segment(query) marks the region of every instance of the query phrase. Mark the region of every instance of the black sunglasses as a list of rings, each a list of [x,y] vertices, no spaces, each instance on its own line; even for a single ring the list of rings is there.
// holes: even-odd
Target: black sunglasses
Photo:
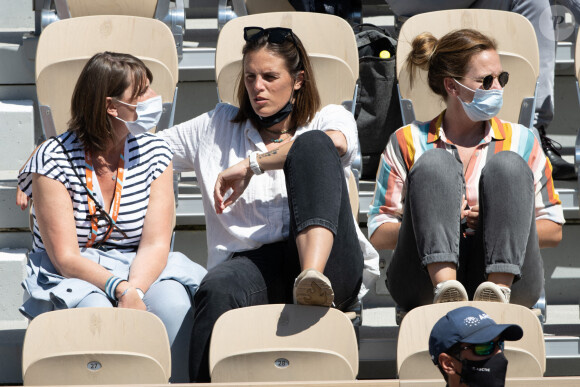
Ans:
[[[293,43],[297,46],[295,38],[292,30],[288,28],[278,27],[267,28],[265,29],[261,27],[244,27],[244,40],[248,42],[255,41],[259,39],[265,35],[269,43],[280,44],[287,40],[288,36],[290,36]]]
[[[474,355],[481,356],[487,356],[491,354],[495,351],[498,346],[503,352],[504,348],[504,340],[498,340],[496,341],[492,341],[484,343],[463,345],[459,346],[459,350],[471,350]]]
[[[508,83],[509,79],[509,73],[504,71],[500,73],[497,77],[490,74],[482,78],[478,78],[462,77],[464,78],[468,78],[476,81],[481,82],[484,90],[488,90],[492,87],[494,78],[497,78],[499,83],[502,88]]]

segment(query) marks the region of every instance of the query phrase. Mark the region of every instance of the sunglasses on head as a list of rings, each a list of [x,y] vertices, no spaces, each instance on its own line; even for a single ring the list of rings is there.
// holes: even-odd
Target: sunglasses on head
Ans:
[[[475,78],[465,77],[463,78],[468,78],[482,83],[482,86],[484,90],[488,90],[492,87],[494,78],[497,78],[499,83],[502,88],[508,83],[509,79],[509,73],[504,71],[505,72],[501,72],[498,76],[494,76],[490,74],[482,78]]]
[[[265,29],[261,27],[244,27],[244,40],[248,42],[255,41],[259,39],[265,35],[269,43],[280,44],[287,40],[288,36],[290,36],[293,43],[296,47],[296,42],[292,30],[288,28],[278,27],[267,28]]]
[[[459,351],[466,350],[471,350],[474,355],[481,356],[487,356],[491,354],[495,351],[498,346],[503,352],[504,346],[504,342],[502,339],[497,341],[492,341],[484,343],[474,344],[467,344],[459,346]]]

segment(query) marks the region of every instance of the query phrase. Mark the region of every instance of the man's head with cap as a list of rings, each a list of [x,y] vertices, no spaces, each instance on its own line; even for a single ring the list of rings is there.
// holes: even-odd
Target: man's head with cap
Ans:
[[[433,363],[437,365],[446,379],[454,375],[459,383],[462,362],[469,361],[483,361],[501,352],[501,349],[497,346],[490,347],[494,350],[487,355],[477,355],[472,345],[486,343],[518,340],[524,335],[520,326],[515,324],[498,324],[482,310],[470,306],[466,306],[452,310],[436,322],[432,330],[429,339],[429,350]],[[450,385],[454,384],[449,379]]]

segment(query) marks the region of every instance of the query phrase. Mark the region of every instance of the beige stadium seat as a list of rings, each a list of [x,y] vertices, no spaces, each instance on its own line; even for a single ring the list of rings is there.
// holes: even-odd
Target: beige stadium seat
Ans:
[[[36,34],[39,35],[44,28],[50,24],[62,19],[99,15],[117,15],[136,16],[148,18],[154,18],[165,23],[172,32],[174,39],[174,47],[177,51],[180,60],[182,56],[183,44],[183,37],[185,30],[185,17],[184,0],[33,0],[33,6],[36,16]]]
[[[313,306],[273,304],[234,309],[223,314],[216,323],[213,330],[210,346],[209,364],[212,383],[344,380],[354,380],[358,372],[358,352],[356,336],[352,324],[345,314],[335,309]]]
[[[173,46],[173,38],[167,26],[158,20],[131,16],[88,16],[63,20],[51,24],[45,29],[40,37],[37,50],[35,71],[40,114],[45,135],[49,137],[66,131],[67,123],[70,118],[70,102],[77,78],[88,59],[98,52],[111,51],[133,54],[143,60],[153,73],[153,80],[151,87],[163,98],[163,113],[157,129],[163,129],[172,126],[178,73],[178,63],[177,54]]]
[[[165,327],[158,317],[148,312],[121,308],[78,308],[43,313],[31,321],[25,335],[22,358],[22,369],[24,385],[148,384],[159,383],[167,384],[171,373],[171,362],[169,342]]]
[[[301,12],[277,12],[266,14],[257,14],[236,18],[227,23],[221,31],[217,41],[215,68],[220,100],[231,104],[238,105],[235,95],[235,90],[242,66],[242,48],[245,42],[243,38],[243,28],[248,26],[271,27],[283,27],[290,28],[301,40],[312,61],[316,82],[320,92],[323,106],[330,103],[340,104],[345,101],[353,101],[358,74],[358,51],[353,31],[349,24],[341,18],[331,15]]]
[[[342,104],[354,113],[354,106],[356,91],[356,82],[358,78],[358,51],[353,30],[345,20],[332,15],[303,12],[274,12],[276,13],[256,14],[237,18],[228,22],[220,32],[218,39],[216,50],[215,68],[218,87],[218,94],[221,101],[238,106],[235,93],[242,66],[242,48],[245,42],[243,36],[243,28],[249,26],[291,28],[296,35],[300,38],[311,60],[315,78],[323,106],[330,104]],[[353,164],[353,170],[357,183],[360,169],[360,156]]]
[[[504,105],[497,116],[506,121],[517,122],[531,128],[535,107],[535,92],[539,70],[539,53],[533,25],[524,17],[516,13],[503,11],[478,9],[461,9],[431,12],[417,15],[408,19],[401,28],[397,50],[397,74],[404,125],[416,120],[429,121],[438,115],[444,108],[443,100],[430,90],[427,83],[427,71],[418,70],[412,89],[411,87],[405,61],[411,49],[411,43],[418,34],[428,31],[438,38],[453,30],[464,28],[473,28],[495,39],[503,68],[511,75],[504,92]]]
[[[80,17],[98,15],[118,15],[137,16],[151,18],[155,17],[155,11],[158,1],[156,0],[70,0],[56,0],[55,3],[57,14],[67,17]]]
[[[222,28],[227,22],[236,17],[244,16],[262,13],[283,12],[292,12],[297,10],[291,4],[289,0],[218,0],[218,28]],[[350,14],[346,17],[353,22],[351,23],[358,24],[362,22],[362,2],[359,0],[352,0],[349,5],[351,8]]]
[[[68,18],[51,24],[40,35],[37,49],[35,74],[41,121],[44,133],[47,138],[62,133],[67,130],[70,117],[70,104],[76,82],[86,62],[96,53],[104,51],[111,51],[131,54],[141,59],[151,71],[153,75],[151,86],[163,99],[163,112],[156,130],[161,130],[173,125],[174,110],[176,99],[178,72],[178,60],[171,32],[165,24],[155,19],[132,16],[111,15]],[[177,204],[177,188],[175,184],[175,191]]]
[[[413,309],[404,318],[400,327],[397,348],[397,371],[400,379],[438,379],[441,375],[438,369],[432,362],[429,354],[428,341],[431,330],[435,323],[450,310],[463,306],[472,306],[483,310],[497,323],[515,323],[521,326],[525,335],[518,341],[505,341],[505,354],[509,362],[507,377],[511,378],[520,377],[541,377],[546,369],[546,358],[545,345],[542,328],[537,316],[529,309],[519,305],[488,302],[482,302],[466,301],[427,305]]]

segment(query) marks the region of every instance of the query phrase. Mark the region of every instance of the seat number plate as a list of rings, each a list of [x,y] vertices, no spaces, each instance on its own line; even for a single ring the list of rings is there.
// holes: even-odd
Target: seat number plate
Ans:
[[[87,364],[87,368],[91,371],[96,371],[103,367],[102,366],[100,362],[96,361],[92,361],[88,363]]]

